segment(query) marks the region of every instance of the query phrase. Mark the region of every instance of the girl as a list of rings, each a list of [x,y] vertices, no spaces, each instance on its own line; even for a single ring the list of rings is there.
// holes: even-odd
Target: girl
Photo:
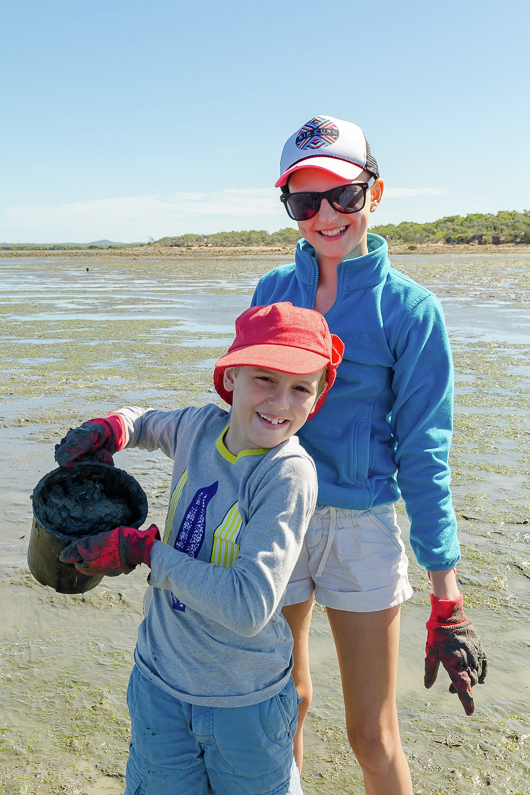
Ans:
[[[468,715],[473,712],[472,686],[486,677],[486,661],[479,637],[464,613],[454,569],[460,554],[450,488],[448,457],[452,426],[453,373],[450,350],[441,307],[434,295],[391,267],[384,238],[367,233],[369,218],[382,200],[384,185],[362,130],[352,123],[317,115],[290,137],[283,150],[280,177],[276,184],[289,216],[297,221],[303,239],[298,242],[295,263],[270,270],[259,282],[252,301],[254,305],[283,301],[320,311],[346,345],[333,393],[315,419],[300,430],[299,439],[316,462],[319,484],[318,505],[307,534],[305,544],[287,589],[284,613],[294,635],[295,683],[302,700],[294,753],[301,769],[303,754],[302,726],[311,701],[312,689],[308,655],[308,638],[314,598],[326,607],[339,659],[349,740],[363,771],[367,794],[410,795],[413,786],[399,736],[396,701],[400,606],[413,593],[407,577],[407,560],[392,504],[403,495],[411,522],[410,541],[418,562],[428,570],[432,589],[424,685],[432,687],[441,661]]]

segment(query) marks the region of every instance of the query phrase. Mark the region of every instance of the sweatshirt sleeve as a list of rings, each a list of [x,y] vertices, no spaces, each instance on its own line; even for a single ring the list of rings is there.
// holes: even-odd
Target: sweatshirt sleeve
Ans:
[[[312,460],[305,456],[293,456],[277,462],[269,468],[251,495],[248,519],[242,531],[238,558],[233,568],[221,568],[214,564],[195,559],[160,542],[155,542],[151,556],[151,572],[149,581],[152,586],[173,591],[186,605],[227,628],[243,636],[251,637],[259,633],[271,618],[278,607],[301,549],[308,522],[315,508],[317,491],[316,471]]]
[[[174,459],[176,447],[177,432],[182,423],[189,414],[190,408],[171,411],[161,411],[149,408],[133,407],[124,407],[113,413],[120,415],[125,426],[126,434],[126,441],[124,447],[129,448],[135,447],[151,451],[159,449],[169,458]]]
[[[428,295],[408,314],[398,334],[392,389],[396,395],[391,417],[392,428],[397,444],[396,459],[398,484],[411,522],[410,541],[418,562],[429,570],[452,568],[461,557],[450,488],[449,450],[452,436],[453,388],[454,377],[450,346],[441,307],[434,296]]]

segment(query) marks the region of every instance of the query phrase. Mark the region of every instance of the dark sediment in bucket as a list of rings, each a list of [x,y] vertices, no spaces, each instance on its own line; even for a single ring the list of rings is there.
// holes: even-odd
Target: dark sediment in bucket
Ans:
[[[31,572],[37,581],[62,593],[82,593],[95,587],[102,579],[102,575],[88,576],[78,571],[73,564],[66,564],[58,559],[62,550],[76,538],[110,530],[120,525],[140,527],[147,517],[147,498],[141,487],[135,479],[124,471],[108,465],[93,462],[77,464],[69,468],[59,468],[49,473],[37,484],[32,495],[34,516],[28,550],[28,564]]]
[[[69,480],[61,484],[54,484],[43,496],[43,516],[50,525],[63,534],[78,537],[102,532],[101,528],[110,529],[120,525],[129,525],[133,518],[133,512],[126,500],[120,497],[111,497],[107,496],[104,483],[90,478],[79,482]]]

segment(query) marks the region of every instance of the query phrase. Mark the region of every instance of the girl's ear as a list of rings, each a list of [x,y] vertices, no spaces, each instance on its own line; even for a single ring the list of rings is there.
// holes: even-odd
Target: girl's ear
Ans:
[[[235,379],[237,375],[236,371],[237,367],[228,367],[224,370],[223,377],[223,383],[224,389],[228,392],[234,391]]]
[[[383,193],[384,189],[384,183],[382,179],[377,179],[372,186],[371,190],[370,207],[370,212],[374,212],[377,208],[382,198]]]

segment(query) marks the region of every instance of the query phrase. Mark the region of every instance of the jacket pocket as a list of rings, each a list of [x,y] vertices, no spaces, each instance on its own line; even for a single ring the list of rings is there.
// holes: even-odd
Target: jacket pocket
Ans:
[[[365,481],[368,477],[370,461],[370,438],[371,424],[367,421],[359,420],[354,424],[353,435],[353,460],[352,473],[354,481]]]

